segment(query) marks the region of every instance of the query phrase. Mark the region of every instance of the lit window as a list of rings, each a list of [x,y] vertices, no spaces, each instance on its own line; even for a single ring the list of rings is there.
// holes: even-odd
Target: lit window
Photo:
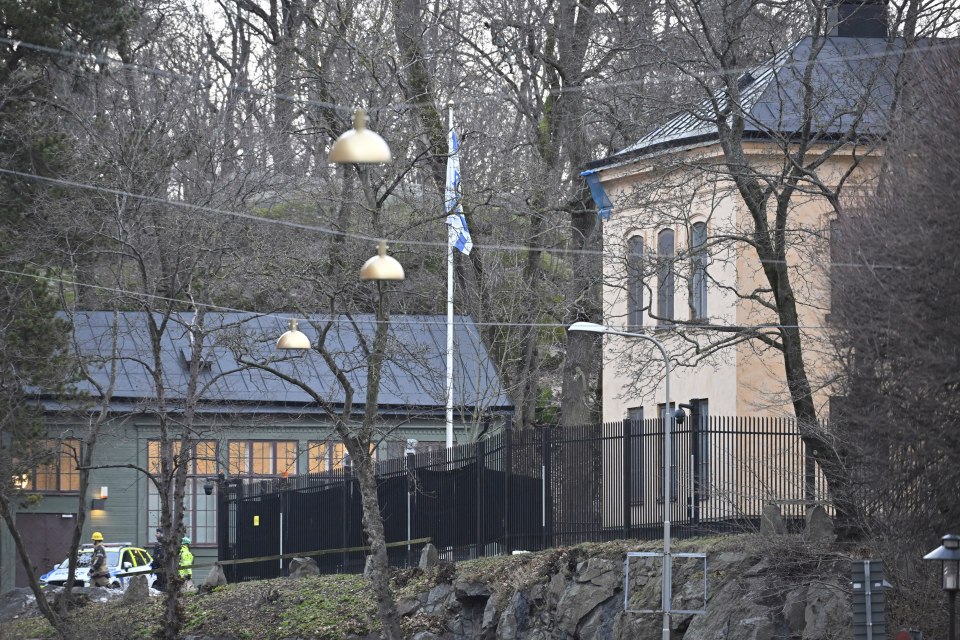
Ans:
[[[216,545],[216,495],[206,495],[203,486],[207,478],[216,475],[217,442],[213,440],[196,442],[193,454],[188,461],[187,475],[184,497],[184,525],[186,532],[194,545]],[[147,482],[148,492],[146,532],[147,539],[153,539],[154,533],[160,524],[161,511],[160,496],[153,482]],[[158,473],[160,469],[160,441],[153,440],[148,442],[148,469],[153,473]],[[170,443],[173,456],[179,455],[181,442],[177,440]]]
[[[44,459],[50,461],[46,464],[38,465],[22,484],[25,490],[49,493],[64,493],[77,492],[79,488],[79,472],[77,465],[80,452],[80,441],[75,439],[44,440],[39,447],[44,451]]]
[[[308,469],[309,473],[324,473],[336,470],[342,469],[346,452],[345,447],[341,442],[321,442],[313,441],[308,444],[308,454],[309,458]]]
[[[228,460],[228,471],[231,476],[253,478],[291,476],[297,473],[296,457],[297,441],[231,441],[229,445]]]

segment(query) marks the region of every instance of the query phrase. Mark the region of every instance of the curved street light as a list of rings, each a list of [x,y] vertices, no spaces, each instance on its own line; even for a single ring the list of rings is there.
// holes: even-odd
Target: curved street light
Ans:
[[[664,490],[663,531],[662,603],[663,618],[662,640],[671,640],[670,607],[672,596],[672,564],[670,543],[671,539],[670,505],[671,501],[671,482],[672,438],[675,415],[670,406],[670,363],[668,354],[660,341],[648,335],[618,330],[602,325],[590,322],[575,322],[568,328],[568,332],[582,332],[613,335],[639,339],[653,343],[662,354],[665,370],[664,435],[663,456],[663,486]]]

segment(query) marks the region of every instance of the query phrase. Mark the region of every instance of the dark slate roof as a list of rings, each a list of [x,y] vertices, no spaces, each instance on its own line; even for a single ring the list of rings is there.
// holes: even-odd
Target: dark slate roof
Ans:
[[[203,328],[210,333],[204,352],[206,367],[199,377],[200,385],[208,385],[202,393],[202,410],[220,412],[276,412],[299,413],[319,410],[304,391],[268,372],[239,365],[233,351],[241,344],[247,359],[261,364],[269,361],[274,368],[308,384],[334,405],[343,406],[344,392],[318,352],[275,351],[275,340],[289,327],[280,317],[241,313],[207,313]],[[392,316],[389,340],[380,386],[379,405],[382,412],[443,412],[445,406],[446,316]],[[135,312],[120,313],[115,332],[112,312],[81,312],[74,317],[74,331],[80,352],[94,363],[91,371],[97,380],[106,385],[115,333],[117,338],[117,376],[111,407],[120,410],[151,404],[156,394],[149,370],[152,360],[146,314]],[[469,411],[506,411],[512,408],[472,320],[464,315],[454,318],[454,404]],[[298,328],[314,340],[320,327],[332,323],[325,343],[339,366],[345,370],[355,390],[354,411],[361,411],[366,397],[366,363],[358,338],[360,334],[372,340],[376,320],[373,315],[343,316],[316,315],[300,321]],[[173,316],[162,338],[161,349],[167,399],[175,404],[186,395],[192,312]],[[77,390],[97,396],[95,386],[85,381],[76,384]],[[51,410],[59,405],[49,396],[44,401]]]
[[[892,103],[895,75],[903,54],[903,43],[899,40],[890,43],[880,38],[828,37],[815,57],[811,77],[813,86],[812,123],[814,137],[833,138],[850,134],[859,138],[884,135],[887,130],[887,117]],[[741,101],[746,117],[745,136],[760,138],[795,136],[802,125],[804,90],[804,76],[814,44],[813,38],[806,37],[740,77]],[[705,100],[696,107],[681,113],[645,135],[632,145],[606,158],[587,164],[589,169],[598,169],[625,163],[669,148],[710,144],[719,139],[710,101]],[[723,89],[715,95],[722,109],[730,98]]]

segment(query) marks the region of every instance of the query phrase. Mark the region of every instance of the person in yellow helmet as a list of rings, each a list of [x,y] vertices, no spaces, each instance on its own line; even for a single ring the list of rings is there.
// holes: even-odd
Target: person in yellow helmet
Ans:
[[[93,549],[89,574],[92,586],[107,587],[109,583],[109,579],[110,575],[107,566],[107,558],[103,543],[104,539],[102,533],[95,531],[91,537],[93,544]]]
[[[191,540],[188,536],[183,536],[181,542],[179,564],[181,568],[179,572],[180,576],[184,581],[183,590],[193,590],[192,573],[192,567],[194,560],[194,556],[189,547]]]

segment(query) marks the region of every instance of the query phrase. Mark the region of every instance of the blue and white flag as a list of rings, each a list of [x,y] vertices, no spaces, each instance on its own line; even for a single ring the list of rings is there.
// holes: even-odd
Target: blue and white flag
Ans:
[[[450,117],[450,125],[448,141],[449,151],[447,166],[445,192],[445,209],[447,213],[448,236],[450,244],[464,254],[469,255],[473,245],[461,205],[462,193],[460,179],[459,145],[453,127],[452,111]]]

